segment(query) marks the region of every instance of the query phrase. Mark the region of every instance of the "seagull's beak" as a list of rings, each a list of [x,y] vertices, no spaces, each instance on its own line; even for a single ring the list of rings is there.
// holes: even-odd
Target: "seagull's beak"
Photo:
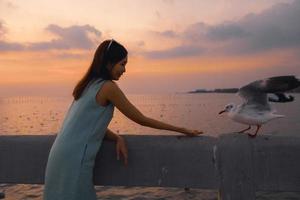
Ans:
[[[218,113],[219,114],[221,114],[225,112],[225,110],[223,110]]]

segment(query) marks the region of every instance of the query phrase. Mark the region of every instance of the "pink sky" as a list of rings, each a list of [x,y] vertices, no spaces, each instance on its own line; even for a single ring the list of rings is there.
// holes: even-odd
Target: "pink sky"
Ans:
[[[300,38],[300,2],[289,0],[238,0],[227,1],[223,0],[198,1],[194,0],[179,1],[173,0],[156,0],[150,1],[128,0],[113,0],[108,4],[104,1],[96,1],[70,0],[61,2],[57,0],[45,1],[30,0],[24,1],[0,0],[0,87],[1,95],[69,95],[73,87],[87,69],[92,59],[94,51],[102,40],[113,38],[126,46],[130,52],[126,72],[118,83],[125,92],[132,93],[168,93],[188,91],[200,88],[210,88],[239,87],[253,80],[276,75],[300,74],[299,62]]]

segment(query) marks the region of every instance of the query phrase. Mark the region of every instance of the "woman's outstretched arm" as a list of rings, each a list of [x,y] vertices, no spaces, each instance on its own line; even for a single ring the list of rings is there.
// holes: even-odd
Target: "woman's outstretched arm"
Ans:
[[[183,127],[178,127],[164,122],[147,117],[140,112],[127,98],[121,90],[117,85],[117,84],[111,81],[106,81],[103,86],[101,90],[102,94],[107,100],[111,102],[126,116],[130,119],[137,123],[141,125],[158,129],[168,130],[183,133],[189,136],[195,136],[199,134],[202,134],[202,132],[197,130],[190,130]]]

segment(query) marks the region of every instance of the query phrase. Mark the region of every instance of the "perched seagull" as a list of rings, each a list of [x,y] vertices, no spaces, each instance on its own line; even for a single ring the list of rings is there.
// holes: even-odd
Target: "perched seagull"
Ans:
[[[300,77],[292,76],[278,76],[252,82],[240,88],[238,92],[238,95],[243,98],[244,102],[241,104],[236,106],[235,104],[231,103],[226,105],[224,110],[220,111],[219,114],[226,112],[228,112],[228,116],[233,120],[237,122],[249,125],[249,127],[238,132],[242,133],[250,129],[252,125],[258,126],[254,134],[247,134],[252,137],[256,137],[257,134],[262,125],[273,119],[280,118],[284,117],[284,115],[275,114],[275,110],[272,109],[268,101],[272,102],[281,103],[290,102],[294,100],[294,97],[290,95],[287,95],[283,92],[296,88],[300,86]],[[274,97],[268,97],[268,93],[274,94]]]

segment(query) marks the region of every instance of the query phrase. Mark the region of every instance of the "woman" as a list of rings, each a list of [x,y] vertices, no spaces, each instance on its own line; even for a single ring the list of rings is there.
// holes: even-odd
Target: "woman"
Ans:
[[[125,141],[121,136],[107,129],[108,125],[112,118],[115,106],[125,115],[130,119],[141,125],[158,129],[162,129],[180,132],[190,136],[195,136],[203,132],[174,126],[163,122],[146,117],[133,105],[129,101],[115,82],[120,78],[125,71],[125,67],[127,63],[127,50],[120,44],[113,40],[106,40],[100,44],[96,51],[91,65],[84,77],[78,83],[74,89],[73,94],[74,100],[67,113],[63,123],[62,127],[53,144],[50,151],[46,168],[43,200],[96,200],[96,194],[93,183],[93,170],[95,158],[104,137],[116,141],[117,159],[121,154],[127,166],[127,159],[128,155]]]

